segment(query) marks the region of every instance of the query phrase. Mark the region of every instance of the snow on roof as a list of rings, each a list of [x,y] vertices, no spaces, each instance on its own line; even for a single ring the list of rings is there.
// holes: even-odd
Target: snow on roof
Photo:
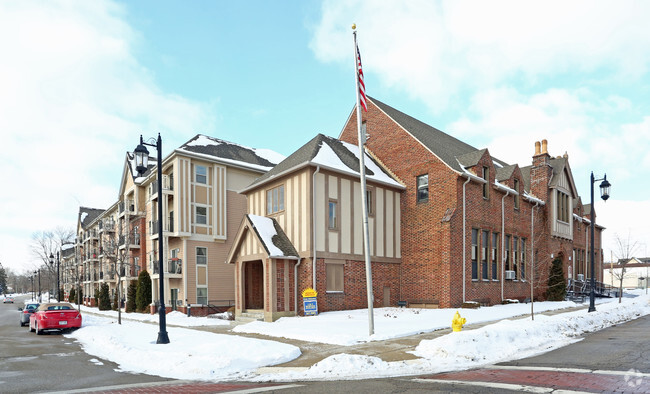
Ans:
[[[358,175],[359,173],[358,169],[352,169],[342,162],[340,158],[327,143],[321,143],[320,148],[318,152],[311,161],[312,164],[320,165],[346,173],[354,175]],[[403,186],[391,177],[381,168],[365,153],[364,160],[364,164],[366,168],[372,172],[372,174],[366,174],[366,178],[369,179],[403,188]],[[344,147],[356,156],[357,160],[360,160],[359,150],[357,146],[343,141],[340,141]]]
[[[285,255],[272,241],[273,237],[277,235],[273,222],[272,218],[265,217],[249,214],[248,216],[263,243],[265,244],[268,250],[270,257],[284,257]]]
[[[179,150],[192,153],[201,156],[212,159],[216,158],[223,162],[245,167],[257,169],[263,171],[267,171],[280,162],[286,157],[269,149],[260,149],[254,148],[208,136],[199,134],[178,149]]]

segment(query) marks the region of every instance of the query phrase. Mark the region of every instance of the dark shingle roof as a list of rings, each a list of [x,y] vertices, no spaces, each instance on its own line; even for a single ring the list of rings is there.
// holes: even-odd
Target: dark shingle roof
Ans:
[[[286,172],[295,169],[311,164],[315,165],[313,162],[316,157],[324,146],[327,145],[349,172],[359,174],[359,160],[356,155],[345,146],[342,141],[322,134],[319,134],[312,139],[270,170],[256,180],[249,186],[245,189],[250,189]],[[393,180],[388,173],[377,174],[369,168],[371,165],[368,160],[372,161],[372,164],[381,170],[382,166],[369,156],[365,155],[366,175],[370,178],[376,175],[383,175]],[[324,166],[328,166],[325,162]]]
[[[464,172],[457,159],[472,153],[477,154],[478,149],[458,139],[393,108],[386,104],[372,97],[368,97],[373,103],[411,134],[426,147],[453,169],[459,172]],[[503,166],[508,164],[493,157],[493,160]],[[465,164],[462,165],[469,167]]]
[[[274,218],[258,217],[258,220],[262,219],[271,221],[276,233],[270,240],[271,244],[282,251],[282,256],[298,258],[300,256],[284,231]],[[273,256],[271,245],[268,245],[269,240],[264,237],[260,232],[250,214],[246,214],[246,218],[250,225],[254,230],[257,236],[264,248],[268,256]]]
[[[83,207],[79,207],[79,220],[81,223],[82,228],[86,229],[85,228],[93,221],[105,211],[104,209],[98,209]]]
[[[517,165],[510,165],[502,167],[497,167],[496,169],[496,173],[495,177],[497,181],[501,181],[510,179]]]
[[[263,155],[261,150],[251,148],[209,136],[198,134],[180,147],[179,150],[205,155],[213,156],[217,158],[251,164],[257,166],[270,168],[277,164],[271,161],[267,155]]]

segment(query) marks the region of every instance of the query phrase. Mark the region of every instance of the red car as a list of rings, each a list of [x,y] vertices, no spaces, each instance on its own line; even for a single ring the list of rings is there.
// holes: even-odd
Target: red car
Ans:
[[[51,303],[42,303],[35,312],[31,314],[29,322],[30,326],[30,331],[35,332],[40,335],[45,331],[56,330],[60,331],[76,329],[81,327],[82,319],[80,312],[75,309],[71,304],[63,302],[55,302]]]

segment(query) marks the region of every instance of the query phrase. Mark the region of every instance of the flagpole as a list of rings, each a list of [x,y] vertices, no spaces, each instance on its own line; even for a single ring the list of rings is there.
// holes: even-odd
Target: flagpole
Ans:
[[[358,139],[360,170],[360,176],[363,222],[364,244],[365,263],[367,290],[369,336],[374,335],[373,288],[370,255],[368,216],[365,165],[364,161],[365,153],[363,147],[366,139],[365,132],[362,128],[360,97],[360,87],[359,70],[361,66],[361,62],[357,44],[356,29],[356,25],[352,25],[354,41],[356,85],[356,99],[357,119]]]

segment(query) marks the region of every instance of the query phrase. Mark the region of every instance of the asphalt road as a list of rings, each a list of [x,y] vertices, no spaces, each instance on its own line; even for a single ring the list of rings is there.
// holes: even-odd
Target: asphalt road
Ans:
[[[22,306],[27,296],[17,297],[14,304],[0,304],[0,393],[16,393],[57,391],[148,382],[158,382],[168,380],[157,376],[116,372],[117,365],[104,360],[99,360],[85,353],[75,341],[58,333],[51,333],[39,336],[29,331],[29,327],[20,327],[18,307]]]
[[[235,392],[240,390],[311,393],[349,392],[360,393],[434,393],[451,392],[474,393],[497,393],[526,391],[551,392],[562,389],[595,392],[632,391],[650,392],[650,316],[645,316],[633,321],[587,335],[580,342],[540,355],[480,369],[427,376],[345,381],[268,383],[264,384],[242,382],[234,383],[217,383],[178,381],[149,375],[118,372],[114,363],[97,359],[85,353],[75,341],[60,334],[38,336],[26,327],[20,327],[18,307],[23,304],[22,298],[15,304],[0,304],[0,393],[47,392],[89,392],[99,390],[105,392],[139,392],[150,390],[179,393],[190,392]]]

